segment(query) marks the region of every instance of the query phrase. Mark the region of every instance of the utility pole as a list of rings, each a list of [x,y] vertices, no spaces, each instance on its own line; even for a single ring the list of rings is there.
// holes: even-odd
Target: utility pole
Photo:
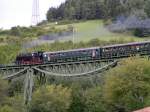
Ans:
[[[75,40],[75,31],[76,33],[75,25],[73,25],[72,28],[73,37],[72,38],[73,46],[74,48]]]
[[[74,39],[75,35],[74,36],[75,30],[73,25],[73,44],[74,46],[74,42],[75,38]]]
[[[39,0],[33,0],[32,11],[31,25],[33,25],[33,26],[38,24],[40,22],[40,18],[39,5]]]

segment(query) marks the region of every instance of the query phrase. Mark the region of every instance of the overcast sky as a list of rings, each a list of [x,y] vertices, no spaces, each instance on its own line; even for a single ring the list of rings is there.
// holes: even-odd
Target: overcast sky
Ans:
[[[19,25],[22,26],[27,26],[31,25],[32,10],[32,6],[33,0],[0,0],[0,28],[10,28],[10,27]],[[56,7],[60,5],[61,3],[65,1],[66,0],[39,0],[40,4],[39,2],[40,8],[40,16],[41,20],[43,20],[47,17],[45,16],[48,9],[53,6]]]

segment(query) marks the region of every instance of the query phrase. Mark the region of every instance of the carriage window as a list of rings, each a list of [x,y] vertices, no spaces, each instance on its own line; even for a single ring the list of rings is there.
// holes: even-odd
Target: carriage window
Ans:
[[[47,57],[47,54],[44,54],[44,57]]]
[[[150,44],[145,44],[144,47],[149,47],[150,45]]]
[[[136,49],[139,50],[141,48],[138,46],[136,46]]]

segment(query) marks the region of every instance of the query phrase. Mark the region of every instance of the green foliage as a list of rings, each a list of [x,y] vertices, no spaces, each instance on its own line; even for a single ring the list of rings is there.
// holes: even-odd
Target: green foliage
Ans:
[[[18,27],[12,27],[10,33],[10,35],[16,36],[20,36],[21,34],[20,28]]]
[[[8,85],[4,80],[0,80],[0,112],[14,112],[14,110],[17,112],[24,112],[26,108],[31,112],[121,112],[128,112],[142,108],[150,105],[150,92],[149,94],[150,88],[150,66],[149,62],[145,59],[141,59],[137,58],[136,59],[130,58],[132,59],[127,59],[120,62],[119,66],[107,72],[104,77],[104,85],[90,86],[84,79],[75,83],[71,83],[71,80],[67,85],[64,81],[60,82],[67,87],[64,87],[60,85],[56,86],[57,85],[46,85],[42,87],[36,88],[33,94],[33,98],[27,108],[24,107],[23,102],[23,97],[18,94],[16,94],[20,96],[14,96],[8,97],[9,90]],[[11,82],[12,86],[16,91],[20,90],[20,82],[15,85]]]
[[[54,34],[59,35],[69,32],[70,35],[62,36],[64,37],[59,40],[61,41],[65,41],[72,40],[72,37],[74,36],[75,43],[76,42],[81,42],[79,41],[87,42],[91,40],[92,39],[99,38],[97,39],[108,41],[111,39],[120,39],[118,38],[129,40],[130,38],[139,39],[135,37],[137,36],[132,35],[129,33],[122,34],[110,32],[107,28],[105,28],[102,20],[91,20],[87,21],[83,20],[82,21],[72,20],[64,20],[56,22],[58,23],[56,26],[55,22],[51,23],[47,23],[46,25],[42,25],[37,27],[27,27],[29,28],[23,27],[19,27],[21,34],[19,37],[13,36],[9,34],[11,33],[1,34],[0,35],[0,39],[0,44],[6,44],[11,41],[12,42],[16,40],[19,41],[17,40],[24,42],[24,39],[31,41],[31,40],[39,38],[44,35],[52,35]],[[71,27],[70,27],[71,25],[74,29],[74,34],[73,36],[71,32]],[[12,30],[8,31],[9,32]]]
[[[0,79],[0,112],[23,112],[23,105],[22,104],[23,100],[21,99],[22,95],[21,97],[17,97],[15,96],[10,98],[9,95],[9,86],[7,81]]]
[[[82,0],[65,0],[67,1],[59,6],[61,7],[55,8],[50,8],[48,12],[47,13],[47,17],[48,21],[52,21],[61,20],[69,19],[70,20],[75,19],[79,20],[84,19],[95,19],[104,18],[105,16],[106,8],[104,4],[104,0],[95,0],[89,1],[91,0],[86,1]]]
[[[137,12],[138,14],[139,10],[143,10],[146,3],[146,0],[133,0],[135,1],[131,0],[105,0],[105,4],[108,10],[107,9],[109,17],[114,18],[121,15],[129,16],[130,15],[136,15]]]
[[[16,56],[20,50],[20,45],[16,45],[18,44],[14,45],[16,44],[10,44],[8,45],[0,46],[0,53],[1,51],[0,60],[0,64],[4,64],[5,63],[6,64],[11,63],[15,60]]]
[[[24,79],[22,78],[17,78],[17,80],[13,80],[9,83],[9,87],[8,92],[10,97],[13,97],[20,94],[20,92],[21,94],[24,88],[24,84],[23,86],[24,82]]]
[[[118,16],[123,15],[127,16],[131,15],[135,15],[139,16],[136,14],[140,11],[138,10],[145,10],[146,13],[149,14],[149,0],[112,0],[85,0],[65,0],[67,1],[59,6],[61,7],[55,8],[50,8],[48,12],[47,13],[47,17],[48,21],[52,21],[68,19],[70,20],[74,19],[75,20],[79,20],[98,19],[108,18],[107,19],[115,18]]]
[[[20,96],[7,97],[7,100],[6,98],[5,102],[2,107],[3,110],[7,110],[5,111],[8,112],[6,111],[10,112],[8,111],[13,112],[25,112],[26,109],[24,103],[23,104],[24,100],[23,102],[23,96],[19,95]]]
[[[69,112],[84,112],[85,105],[84,102],[84,91],[81,85],[79,84],[82,82],[78,82],[78,84],[76,83],[72,84],[72,88],[71,86],[72,90],[72,102],[69,109]]]
[[[20,112],[18,111],[17,111],[13,108],[9,106],[6,105],[0,108],[0,112]]]
[[[93,87],[95,88],[88,89],[85,93],[84,97],[85,99],[84,103],[85,105],[84,112],[106,112],[107,110],[106,106],[105,108],[105,103],[103,97],[103,93],[101,87]]]
[[[145,5],[145,11],[147,14],[149,18],[150,16],[150,0],[147,0],[146,4]]]
[[[53,85],[49,86],[43,87],[34,92],[33,96],[33,100],[32,100],[30,105],[29,106],[29,112],[67,112],[67,111],[69,108],[71,101],[71,89],[65,88],[60,85],[61,86],[56,86]]]
[[[140,37],[149,37],[150,35],[150,29],[146,28],[136,28],[134,31],[134,35]]]
[[[150,92],[150,66],[149,61],[148,63],[146,59],[130,59],[126,60],[118,67],[114,69],[107,73],[104,88],[104,98],[108,104],[112,112],[113,111],[117,111],[126,112],[135,110],[139,108],[145,107],[148,104],[146,104],[150,99],[149,100],[150,95],[149,90]]]
[[[0,108],[1,106],[5,101],[8,95],[8,85],[7,81],[5,81],[1,79],[0,80]]]
[[[100,40],[98,39],[93,39],[91,40],[87,43],[91,46],[99,46],[100,42]]]
[[[57,29],[51,25],[50,27],[49,25],[47,29],[46,25],[42,25],[47,23],[40,23],[39,26],[35,27],[24,27],[16,26],[18,27],[13,27],[9,30],[3,30],[1,31],[0,29],[0,35],[3,36],[8,36],[13,37],[11,36],[20,37],[22,38],[20,39],[24,38],[22,39],[27,38],[36,38],[41,36],[50,34],[51,33],[59,33],[63,31],[67,31],[69,29]]]

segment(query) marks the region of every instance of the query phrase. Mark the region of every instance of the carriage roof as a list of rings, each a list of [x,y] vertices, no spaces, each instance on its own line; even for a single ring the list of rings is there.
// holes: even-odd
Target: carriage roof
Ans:
[[[102,47],[102,48],[106,48],[117,47],[125,46],[136,45],[146,44],[149,43],[150,45],[150,41],[144,41],[142,42],[133,42],[125,44],[120,44],[110,45]]]
[[[109,45],[102,47],[98,47],[84,48],[77,49],[65,50],[58,51],[48,52],[44,52],[43,54],[55,53],[59,53],[70,52],[79,51],[90,50],[102,48],[106,48],[117,47],[125,46],[136,45],[146,44],[149,43],[150,45],[150,41],[144,41],[142,42],[134,42],[122,44]]]
[[[90,48],[82,48],[78,49],[66,50],[59,51],[49,52],[44,52],[43,54],[55,53],[59,53],[70,52],[81,51],[90,50],[99,49],[101,47],[92,47]]]

